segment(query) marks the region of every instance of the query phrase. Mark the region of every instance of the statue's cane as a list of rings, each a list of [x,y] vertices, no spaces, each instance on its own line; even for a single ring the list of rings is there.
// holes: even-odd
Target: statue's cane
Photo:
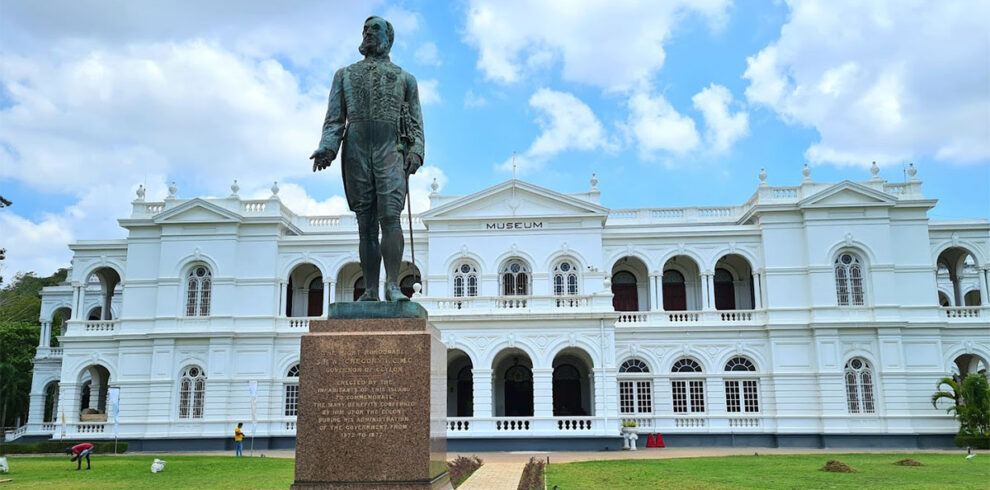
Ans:
[[[411,198],[409,190],[409,176],[410,175],[406,174],[405,184],[406,184],[407,203],[409,226],[409,233],[410,237],[409,241],[411,256],[411,260],[413,265],[415,266],[415,257],[413,235],[413,221],[411,207]]]

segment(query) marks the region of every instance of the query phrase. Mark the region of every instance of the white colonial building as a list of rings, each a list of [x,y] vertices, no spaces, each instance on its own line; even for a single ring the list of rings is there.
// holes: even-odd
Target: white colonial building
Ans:
[[[989,296],[990,224],[987,220],[933,221],[926,214],[937,202],[923,197],[919,179],[894,184],[879,178],[876,167],[866,182],[817,183],[806,175],[799,186],[771,187],[761,171],[759,188],[746,203],[728,207],[609,209],[601,206],[595,179],[587,192],[564,194],[514,179],[467,196],[431,195],[431,210],[414,218],[415,262],[407,243],[402,287],[427,309],[448,348],[448,437],[451,447],[616,447],[619,426],[634,419],[640,432],[662,433],[670,444],[844,445],[869,444],[917,445],[944,444],[957,428],[952,418],[929,402],[940,376],[985,371],[990,354]],[[257,381],[257,443],[264,448],[293,445],[298,402],[300,337],[331,302],[354,301],[366,284],[358,266],[356,225],[352,216],[297,216],[280,201],[275,187],[269,200],[244,200],[235,193],[220,199],[178,198],[174,186],[165,202],[146,202],[141,190],[129,217],[119,220],[127,239],[73,243],[73,266],[67,283],[43,290],[42,335],[35,364],[29,421],[16,435],[45,438],[64,437],[113,438],[114,426],[107,419],[108,387],[119,387],[119,436],[139,448],[223,447],[238,420],[251,429],[250,383]],[[57,346],[47,343],[52,328],[59,332]]]

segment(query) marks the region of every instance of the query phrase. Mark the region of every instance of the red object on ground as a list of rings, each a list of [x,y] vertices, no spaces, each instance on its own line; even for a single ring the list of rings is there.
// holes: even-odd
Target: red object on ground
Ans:
[[[655,438],[653,434],[648,434],[646,445],[647,448],[652,448],[656,447],[656,445]]]
[[[658,433],[655,436],[655,446],[653,447],[664,448],[665,446],[663,439],[662,434]]]

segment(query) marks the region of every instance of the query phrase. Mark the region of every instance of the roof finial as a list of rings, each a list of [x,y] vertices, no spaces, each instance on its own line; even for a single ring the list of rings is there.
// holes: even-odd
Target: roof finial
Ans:
[[[432,193],[435,194],[438,192],[439,186],[437,179],[437,178],[434,177],[431,187]]]
[[[597,190],[598,178],[597,180],[596,173],[593,173],[590,181],[592,189],[593,190]]]
[[[871,180],[880,180],[879,176],[878,175],[880,171],[880,170],[876,162],[877,161],[873,161],[871,166],[870,169],[872,176]]]
[[[760,185],[763,186],[767,185],[767,174],[765,170],[765,168],[761,168],[761,169],[758,175],[760,181]]]
[[[913,181],[918,179],[916,179],[917,170],[914,165],[913,163],[909,163],[909,164],[907,171],[907,175],[911,178],[909,179]]]
[[[272,195],[273,197],[277,196],[277,195],[279,191],[279,187],[277,182],[276,180],[271,188]]]
[[[138,201],[144,201],[145,199],[146,191],[143,185],[144,184],[139,184],[139,187],[136,192]]]
[[[168,188],[168,193],[169,191],[168,198],[171,199],[175,199],[177,195],[177,187],[175,181],[172,181],[169,187]]]
[[[231,197],[236,197],[238,196],[238,192],[240,188],[236,179],[235,178],[230,188],[232,192]]]
[[[806,182],[810,182],[811,180],[810,178],[811,170],[807,163],[805,163],[802,170],[802,175],[804,176],[803,181]]]

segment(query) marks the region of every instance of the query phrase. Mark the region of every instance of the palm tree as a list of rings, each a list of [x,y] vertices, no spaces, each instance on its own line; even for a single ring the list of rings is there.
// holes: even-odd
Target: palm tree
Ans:
[[[931,399],[933,407],[939,409],[938,402],[941,400],[951,400],[953,405],[947,408],[947,413],[951,413],[956,412],[958,416],[958,410],[963,402],[961,395],[961,390],[959,380],[957,376],[941,378],[937,383],[937,391],[932,395]]]

